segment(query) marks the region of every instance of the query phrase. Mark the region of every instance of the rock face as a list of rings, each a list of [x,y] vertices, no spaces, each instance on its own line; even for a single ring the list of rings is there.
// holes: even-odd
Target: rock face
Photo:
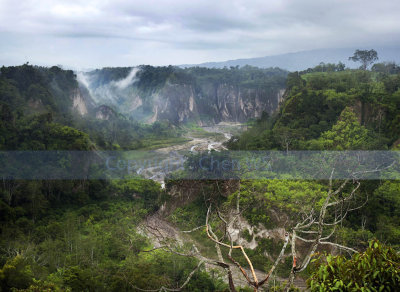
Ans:
[[[145,69],[109,68],[92,71],[83,76],[88,91],[98,105],[105,104],[111,106],[120,112],[138,121],[150,123],[162,120],[167,120],[176,124],[188,122],[193,122],[199,125],[210,125],[222,122],[245,122],[251,119],[260,117],[263,112],[272,113],[277,110],[285,92],[285,73],[277,73],[269,74],[259,69],[252,69],[251,74],[258,74],[256,82],[242,72],[236,73],[229,70],[215,69],[219,75],[212,75],[208,72],[206,77],[196,72],[182,70],[177,72],[167,67],[155,68]],[[78,98],[75,104],[81,113],[85,111]],[[116,86],[123,80],[125,86]],[[273,82],[263,82],[275,78]],[[102,114],[97,113],[99,117],[104,118]],[[282,74],[277,76],[272,74]]]
[[[72,96],[73,104],[73,108],[74,108],[82,115],[86,115],[88,112],[85,101],[84,100],[79,89],[75,89]]]
[[[213,124],[221,122],[245,122],[250,119],[260,117],[263,111],[267,112],[271,114],[278,108],[279,104],[283,97],[284,89],[282,88],[276,90],[264,89],[252,89],[240,88],[227,84],[219,84],[215,86],[205,86],[197,91],[190,85],[169,84],[164,87],[156,96],[152,109],[154,114],[149,121],[153,122],[157,120],[166,119],[173,122],[178,123],[189,121],[195,121],[199,124]]]
[[[73,88],[70,94],[70,98],[72,101],[72,109],[76,112],[82,116],[88,115],[93,113],[96,107],[96,105],[89,92],[86,87],[81,84],[77,84],[79,85],[74,88]]]
[[[116,113],[109,107],[105,105],[102,105],[95,109],[95,116],[97,119],[104,120],[108,120],[116,116]]]
[[[148,121],[150,122],[154,122],[158,120],[167,120],[171,121],[175,123],[180,123],[188,121],[192,119],[199,118],[199,113],[197,105],[195,99],[195,93],[192,87],[184,84],[183,85],[173,84],[166,84],[161,90],[152,97],[153,101],[152,108],[152,112],[154,113]]]

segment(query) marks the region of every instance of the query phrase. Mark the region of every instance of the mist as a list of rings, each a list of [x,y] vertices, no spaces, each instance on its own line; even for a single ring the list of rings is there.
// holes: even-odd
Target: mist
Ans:
[[[135,67],[133,68],[132,68],[129,74],[125,78],[118,81],[114,81],[110,83],[119,89],[119,90],[123,90],[125,89],[132,84],[137,81],[136,76],[136,75],[140,70],[139,68]]]
[[[98,104],[105,104],[115,106],[119,106],[120,101],[128,99],[132,94],[132,90],[129,89],[134,83],[138,81],[137,74],[141,69],[137,67],[132,67],[127,76],[121,79],[117,80],[112,80],[106,83],[99,86],[96,86],[92,83],[96,82],[95,77],[88,72],[76,72],[78,82],[82,85],[87,88],[93,100]]]

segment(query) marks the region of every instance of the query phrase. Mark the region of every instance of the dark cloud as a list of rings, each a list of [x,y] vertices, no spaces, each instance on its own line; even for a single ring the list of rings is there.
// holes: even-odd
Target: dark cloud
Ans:
[[[62,64],[79,67],[92,67],[143,64],[171,64],[191,63],[260,56],[327,47],[396,46],[400,45],[400,2],[391,0],[372,1],[346,0],[322,1],[258,0],[254,1],[202,0],[180,1],[176,0],[94,1],[90,0],[60,1],[43,0],[39,1],[28,0],[22,1],[0,0],[0,64],[10,65],[27,61],[43,64]]]

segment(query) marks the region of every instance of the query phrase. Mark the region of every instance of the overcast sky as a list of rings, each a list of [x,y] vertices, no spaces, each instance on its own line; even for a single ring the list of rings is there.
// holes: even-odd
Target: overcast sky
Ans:
[[[264,56],[311,49],[326,48],[400,46],[400,0],[304,0],[294,1],[284,0],[236,1],[214,0],[167,0],[96,1],[86,0],[52,1],[48,0],[32,1],[0,0],[0,65],[22,64],[28,61],[33,64],[48,65],[60,64],[68,67],[79,68],[94,68],[106,66],[129,66],[141,64],[163,65],[192,63]]]

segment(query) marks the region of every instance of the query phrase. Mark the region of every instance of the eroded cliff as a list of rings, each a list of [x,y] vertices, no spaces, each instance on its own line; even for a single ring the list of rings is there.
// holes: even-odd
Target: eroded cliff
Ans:
[[[88,72],[80,76],[81,84],[85,84],[92,97],[99,105],[104,104],[112,106],[122,113],[131,117],[136,120],[150,123],[161,120],[167,120],[174,123],[194,122],[200,125],[213,124],[221,122],[245,122],[250,119],[260,117],[263,112],[272,113],[277,109],[285,91],[285,81],[287,72],[279,69],[261,69],[252,67],[224,69],[211,69],[197,68],[183,69],[172,67],[159,67],[143,66],[138,68],[108,68]]]

